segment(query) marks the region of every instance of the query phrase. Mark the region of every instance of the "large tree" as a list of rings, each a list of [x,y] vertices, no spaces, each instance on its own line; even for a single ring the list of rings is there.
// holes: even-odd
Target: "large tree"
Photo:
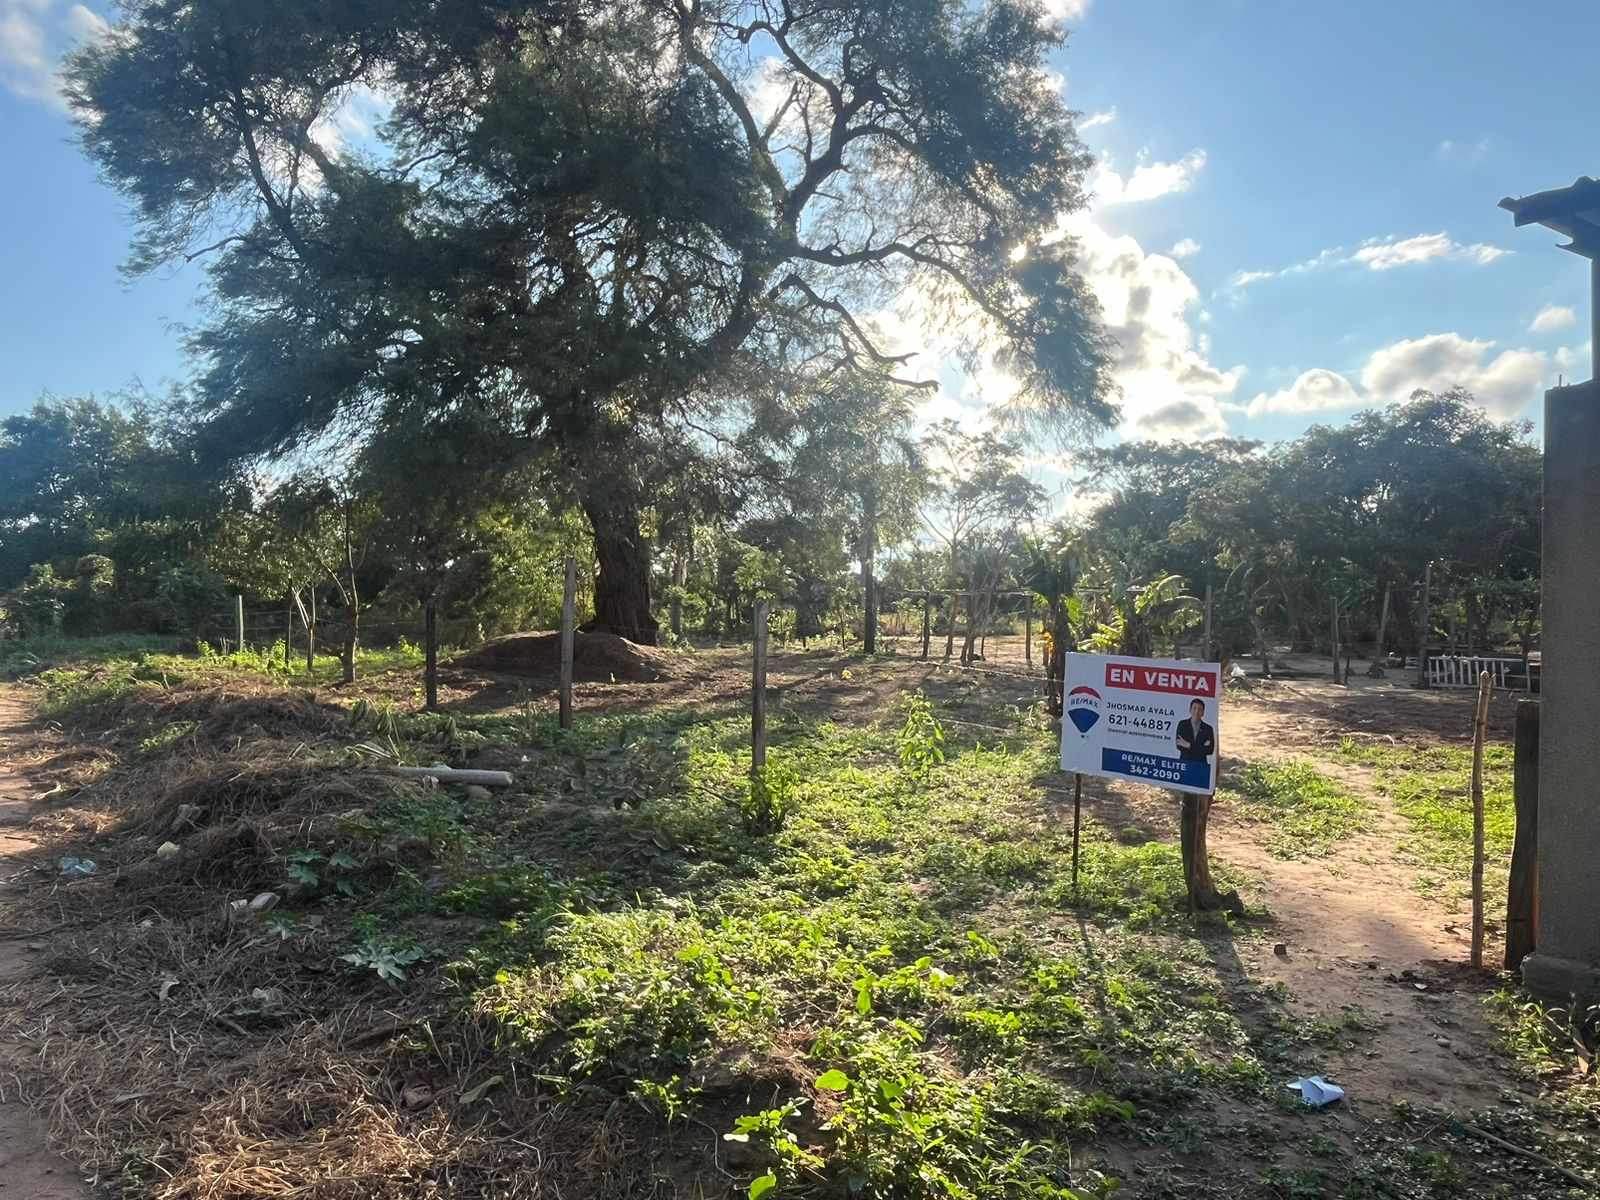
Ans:
[[[1000,417],[1069,436],[1112,421],[1107,342],[1069,241],[1049,240],[1061,215],[1081,207],[1088,159],[1043,59],[1062,39],[1037,0],[506,0],[440,5],[419,0],[286,0],[259,6],[224,0],[133,0],[114,33],[77,54],[68,73],[85,149],[132,202],[142,230],[130,265],[145,269],[178,257],[208,259],[214,315],[192,338],[202,365],[202,410],[229,455],[285,452],[333,430],[354,432],[393,403],[484,406],[503,422],[503,461],[553,448],[571,463],[566,482],[594,528],[597,622],[650,641],[648,512],[658,478],[651,452],[726,415],[729,375],[789,357],[903,376],[908,355],[879,341],[867,315],[908,294],[969,354],[993,359],[1018,382]],[[351,97],[377,97],[388,118],[356,134]]]

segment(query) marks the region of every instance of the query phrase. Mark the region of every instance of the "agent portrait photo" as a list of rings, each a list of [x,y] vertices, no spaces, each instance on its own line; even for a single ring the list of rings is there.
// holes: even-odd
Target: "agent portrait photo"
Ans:
[[[1205,704],[1197,698],[1190,701],[1188,719],[1180,721],[1177,726],[1176,741],[1180,759],[1191,761],[1206,761],[1215,751],[1215,732],[1213,727],[1204,721]]]

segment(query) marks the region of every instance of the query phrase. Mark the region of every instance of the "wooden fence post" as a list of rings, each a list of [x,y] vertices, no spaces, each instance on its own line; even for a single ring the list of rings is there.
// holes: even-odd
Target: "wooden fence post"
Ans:
[[[286,613],[284,662],[286,673],[293,673],[293,668],[292,662],[293,648],[294,609],[292,600],[286,597]]]
[[[1331,642],[1332,664],[1332,677],[1335,684],[1341,683],[1340,660],[1338,600],[1334,597],[1331,601]]]
[[[437,607],[435,595],[430,594],[425,602],[424,616],[425,670],[425,708],[431,712],[438,709],[438,654]]]
[[[571,730],[573,715],[573,691],[575,632],[576,562],[574,557],[568,556],[565,561],[565,572],[560,645],[559,726],[563,730]]]
[[[1033,666],[1032,643],[1033,617],[1033,597],[1030,593],[1026,598],[1025,605],[1025,663],[1030,670]]]
[[[1382,677],[1384,665],[1386,658],[1385,647],[1391,595],[1391,584],[1386,584],[1382,603],[1382,607],[1373,663],[1375,670],[1371,673],[1376,677]]]
[[[929,657],[930,649],[931,621],[931,593],[925,591],[924,596],[922,628],[922,644],[921,657],[924,661]]]
[[[759,599],[754,606],[752,693],[752,709],[751,764],[752,774],[759,773],[765,766],[767,745],[766,722],[766,691],[768,632],[768,601]]]
[[[241,592],[236,597],[236,608],[237,650],[243,651],[245,644],[245,629],[244,600]]]
[[[1471,963],[1474,968],[1481,968],[1483,961],[1484,922],[1483,883],[1484,849],[1484,817],[1483,758],[1489,703],[1493,687],[1492,675],[1486,671],[1480,675],[1474,730],[1471,791],[1473,810],[1473,860],[1471,880],[1472,900],[1472,930]]]
[[[1427,669],[1427,644],[1431,620],[1431,584],[1432,564],[1431,559],[1426,565],[1423,586],[1421,613],[1418,636],[1417,667],[1417,686],[1426,689],[1429,685]]]
[[[1539,775],[1540,705],[1538,700],[1519,700],[1516,712],[1514,751],[1514,783],[1515,833],[1510,869],[1506,931],[1505,966],[1508,970],[1519,970],[1523,959],[1536,948],[1539,905],[1537,838]]]

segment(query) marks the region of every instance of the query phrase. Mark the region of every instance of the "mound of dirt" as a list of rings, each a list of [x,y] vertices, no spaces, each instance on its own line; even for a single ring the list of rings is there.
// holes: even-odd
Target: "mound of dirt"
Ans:
[[[574,640],[574,679],[591,682],[651,682],[673,678],[676,659],[671,652],[660,648],[636,644],[614,634],[577,631]],[[518,675],[559,677],[560,667],[560,634],[554,630],[511,634],[496,638],[453,660],[453,665],[474,670]]]

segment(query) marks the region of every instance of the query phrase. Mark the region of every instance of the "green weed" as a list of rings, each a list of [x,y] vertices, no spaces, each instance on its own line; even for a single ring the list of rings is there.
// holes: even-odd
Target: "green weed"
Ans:
[[[1233,787],[1224,791],[1224,796],[1233,799],[1243,817],[1272,826],[1267,843],[1270,853],[1283,858],[1322,857],[1330,853],[1335,845],[1367,825],[1367,813],[1361,801],[1303,759],[1278,763],[1250,763],[1242,769]]]

